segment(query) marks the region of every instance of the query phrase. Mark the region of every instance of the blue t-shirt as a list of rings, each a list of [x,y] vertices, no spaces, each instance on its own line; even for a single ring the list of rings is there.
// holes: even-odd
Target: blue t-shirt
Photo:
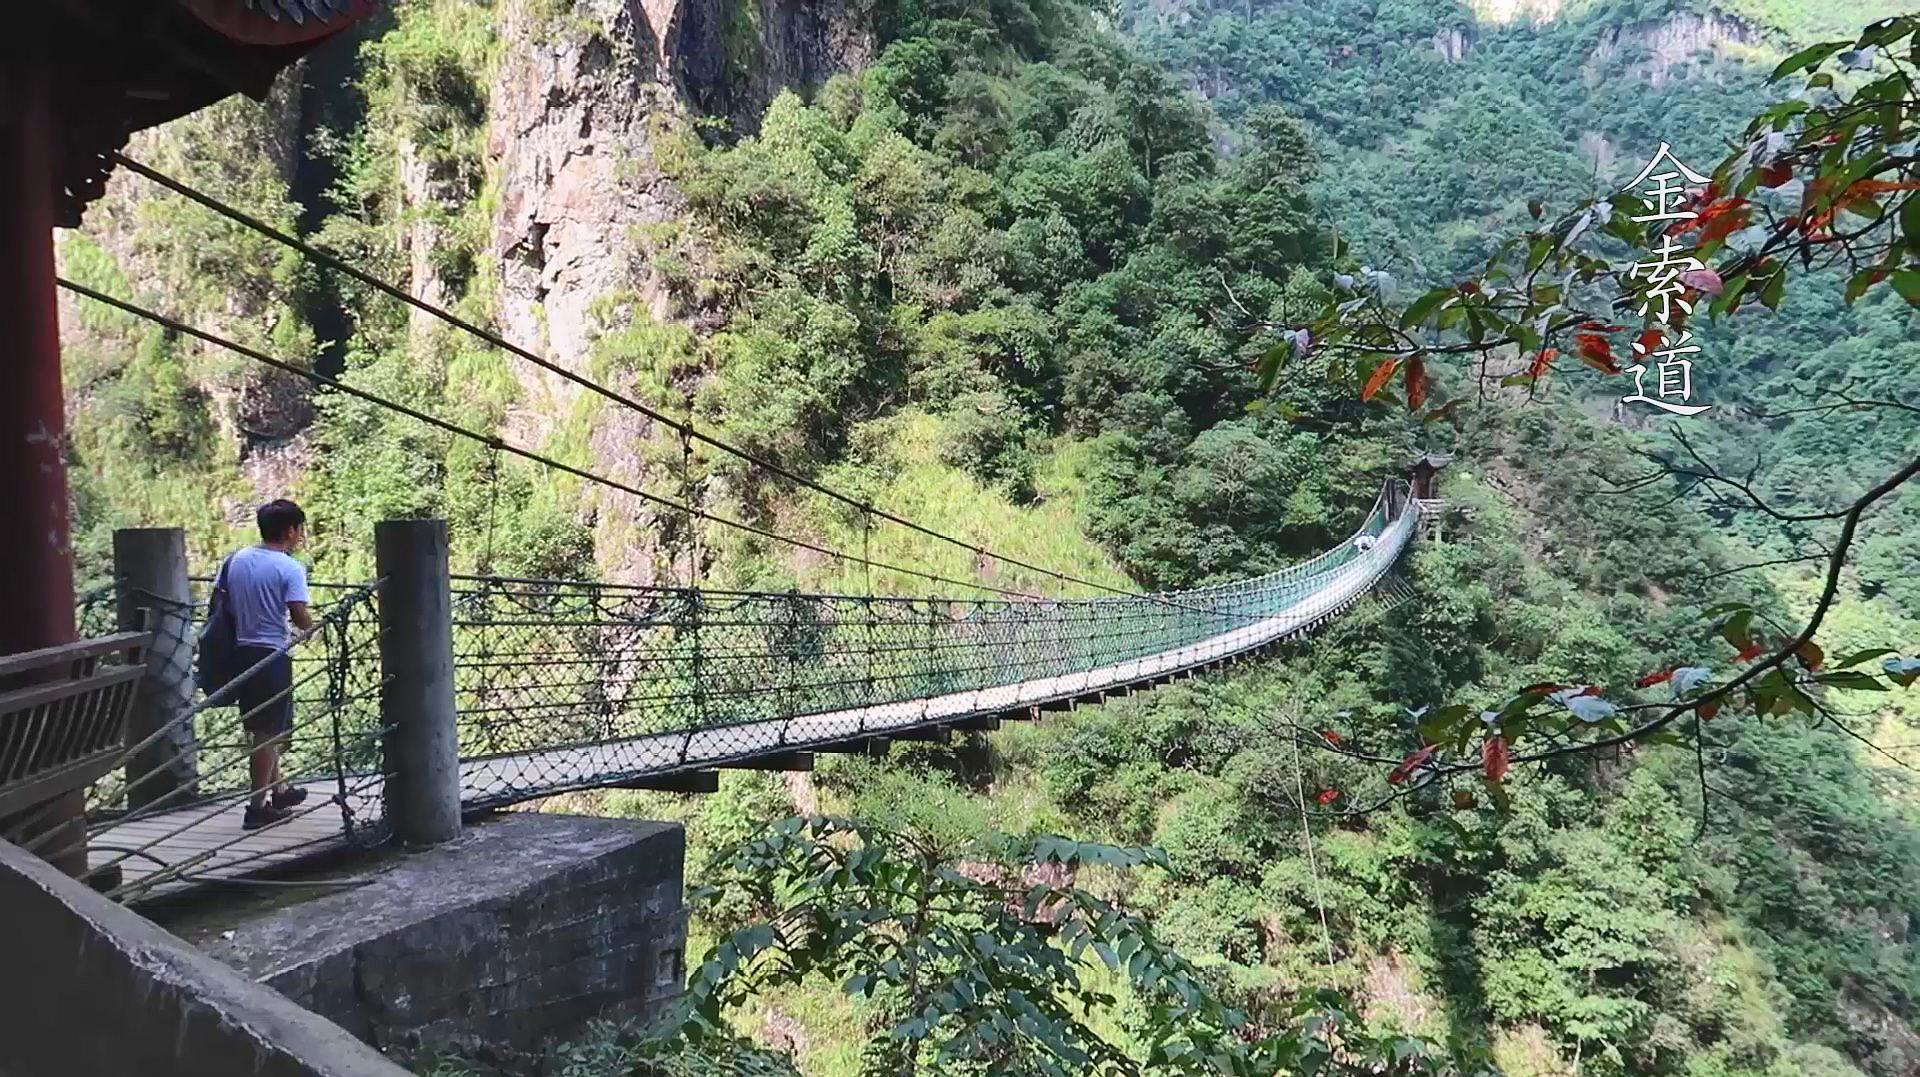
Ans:
[[[287,603],[309,601],[305,568],[295,559],[281,551],[255,546],[241,549],[232,556],[226,565],[226,585],[235,620],[237,644],[244,646],[281,647],[290,637]]]

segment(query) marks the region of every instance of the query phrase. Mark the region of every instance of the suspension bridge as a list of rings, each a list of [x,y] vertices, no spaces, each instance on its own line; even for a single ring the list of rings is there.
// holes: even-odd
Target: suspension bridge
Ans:
[[[741,591],[447,575],[460,809],[473,814],[565,792],[606,787],[706,791],[719,768],[806,769],[814,752],[868,752],[890,741],[939,739],[1151,687],[1269,649],[1323,625],[1380,586],[1416,532],[1422,508],[1398,481],[1388,484],[1354,535],[1318,556],[1264,576],[1198,589],[1125,597],[1065,600],[896,597]],[[296,723],[282,766],[310,798],[286,824],[255,831],[239,827],[248,787],[242,715],[219,699],[197,701],[172,723],[193,727],[194,780],[184,784],[163,764],[138,762],[155,737],[126,746],[117,774],[95,786],[96,819],[87,832],[89,865],[121,899],[141,900],[271,870],[346,847],[388,840],[385,737],[403,717],[382,713],[381,584],[316,586],[322,613],[313,634],[294,647]],[[192,632],[200,607],[135,595],[162,637]],[[187,678],[187,663],[176,657],[158,675]]]

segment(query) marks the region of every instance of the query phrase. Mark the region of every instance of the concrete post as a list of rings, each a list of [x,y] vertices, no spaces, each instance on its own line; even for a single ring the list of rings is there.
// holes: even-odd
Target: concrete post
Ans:
[[[379,595],[380,648],[383,679],[382,718],[389,730],[384,741],[386,818],[397,836],[409,846],[435,845],[458,837],[461,830],[461,795],[453,668],[447,526],[445,520],[390,520],[375,524],[376,569],[383,582]]]
[[[128,808],[138,808],[184,788],[191,797],[197,781],[196,736],[191,722],[178,721],[193,703],[194,623],[184,532],[178,528],[132,528],[113,532],[117,624],[121,630],[150,630],[155,634],[148,654],[147,675],[140,681],[126,731],[127,744],[137,744],[158,733],[153,743],[133,755],[126,766]]]

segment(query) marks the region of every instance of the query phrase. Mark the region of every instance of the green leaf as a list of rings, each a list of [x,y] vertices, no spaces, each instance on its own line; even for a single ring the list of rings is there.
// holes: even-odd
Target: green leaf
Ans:
[[[1842,670],[1824,674],[1814,678],[1817,682],[1830,687],[1853,691],[1863,691],[1886,692],[1891,691],[1890,687],[1871,675],[1857,670]]]
[[[1741,296],[1746,290],[1752,279],[1751,273],[1739,273],[1724,279],[1722,294],[1712,300],[1709,309],[1710,317],[1715,319],[1737,310]]]
[[[1502,815],[1509,814],[1512,808],[1512,800],[1506,786],[1502,783],[1487,783],[1485,787],[1488,795],[1497,811]]]
[[[1734,613],[1721,627],[1721,637],[1737,649],[1744,649],[1750,641],[1750,626],[1755,612],[1749,608]]]
[[[1425,293],[1408,306],[1401,316],[1400,322],[1401,328],[1409,328],[1422,323],[1437,309],[1455,294],[1454,288],[1443,287],[1431,290]]]
[[[1910,269],[1900,269],[1891,274],[1890,280],[1895,290],[1912,306],[1920,306],[1920,270]]]
[[[1767,280],[1761,291],[1760,298],[1762,303],[1771,310],[1777,311],[1784,292],[1787,273],[1782,267],[1776,270]]]
[[[1263,390],[1270,389],[1291,350],[1291,344],[1287,341],[1282,341],[1267,350],[1260,359],[1257,369],[1257,377]]]
[[[1808,696],[1798,687],[1788,682],[1786,697],[1793,709],[1798,710],[1810,717],[1816,714],[1816,708],[1812,699]]]
[[[1530,245],[1527,267],[1529,273],[1538,270],[1545,262],[1556,246],[1551,235],[1541,235]]]
[[[1849,278],[1843,293],[1843,301],[1850,306],[1874,283],[1883,275],[1879,267],[1869,267],[1854,274]]]
[[[1833,663],[1832,668],[1836,670],[1843,670],[1856,665],[1889,655],[1897,653],[1894,649],[1886,648],[1874,648],[1858,651],[1850,654]]]
[[[1856,43],[1856,47],[1868,47],[1883,46],[1916,31],[1913,17],[1909,15],[1881,20],[1873,24],[1864,32]]]
[[[1769,77],[1769,81],[1777,81],[1795,73],[1815,66],[1849,47],[1849,43],[1844,41],[1833,41],[1814,45],[1790,56],[1775,68]]]
[[[1794,99],[1770,106],[1756,117],[1755,126],[1770,127],[1776,131],[1784,129],[1791,117],[1808,111],[1812,107],[1806,100]]]

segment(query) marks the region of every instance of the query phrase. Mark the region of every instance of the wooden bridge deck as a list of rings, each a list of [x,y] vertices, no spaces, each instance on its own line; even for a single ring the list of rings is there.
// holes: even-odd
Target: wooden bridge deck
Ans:
[[[658,778],[784,752],[800,751],[946,724],[977,716],[1017,714],[1038,707],[1156,683],[1272,644],[1310,629],[1356,602],[1384,572],[1404,540],[1402,536],[1330,573],[1328,585],[1275,615],[1173,650],[1084,671],[908,701],[720,727],[462,760],[463,804],[484,809],[562,792]],[[95,868],[116,860],[130,900],[147,900],[200,886],[268,872],[346,846],[336,779],[303,783],[310,797],[289,822],[250,833],[241,829],[242,800],[189,806],[116,825],[98,837],[89,857]],[[382,793],[379,775],[348,777],[346,799],[356,819],[378,818]]]

